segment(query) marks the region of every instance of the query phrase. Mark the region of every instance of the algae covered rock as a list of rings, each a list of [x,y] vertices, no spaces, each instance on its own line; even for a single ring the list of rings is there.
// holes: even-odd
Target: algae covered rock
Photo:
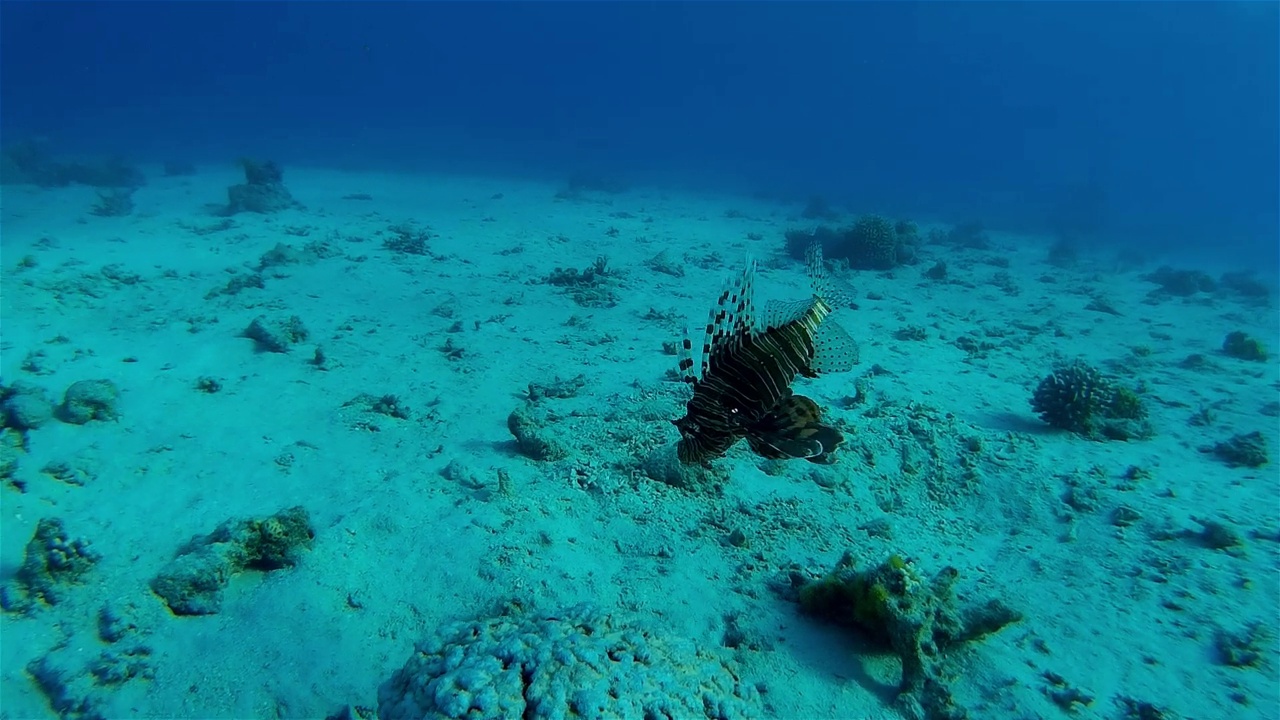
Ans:
[[[15,482],[15,475],[18,469],[19,461],[25,450],[22,434],[12,429],[6,428],[0,431],[0,480],[8,482]]]
[[[1260,341],[1247,335],[1241,331],[1233,331],[1225,337],[1222,347],[1224,354],[1239,359],[1257,362],[1265,362],[1268,358],[1268,353]]]
[[[151,586],[154,593],[165,601],[174,615],[197,615],[217,613],[220,609],[223,590],[233,576],[246,570],[270,571],[294,566],[299,562],[303,550],[311,547],[314,536],[307,511],[298,505],[267,517],[225,522],[208,535],[195,537],[162,570],[152,581]]]
[[[283,183],[283,171],[274,161],[261,161],[245,158],[239,161],[244,170],[246,182],[228,187],[228,204],[224,214],[231,215],[242,212],[268,214],[300,206]]]
[[[65,393],[63,403],[59,410],[60,418],[67,423],[84,424],[92,420],[102,420],[107,421],[116,419],[119,415],[117,404],[119,395],[118,387],[110,380],[101,379],[79,381],[69,386]]]
[[[732,720],[760,715],[760,696],[755,686],[742,681],[731,659],[679,637],[666,638],[637,623],[626,622],[585,604],[552,614],[536,613],[513,604],[495,617],[441,626],[418,644],[406,663],[378,688],[378,717],[382,720],[481,718],[536,720],[555,718],[663,718]]]
[[[176,615],[197,615],[216,614],[221,609],[222,591],[229,582],[231,575],[231,564],[215,550],[202,548],[179,556],[167,564],[161,572],[152,580],[151,587],[154,593],[166,602],[172,613]]]
[[[255,318],[245,330],[243,336],[255,341],[257,347],[265,352],[287,353],[292,346],[308,339],[309,333],[298,316],[294,315],[287,318],[268,319],[262,316]]]
[[[1244,467],[1255,468],[1263,466],[1269,462],[1269,457],[1267,445],[1265,438],[1259,430],[1248,433],[1237,434],[1226,440],[1215,444],[1211,449],[1212,453],[1228,465],[1232,467]]]
[[[707,466],[700,464],[687,464],[679,460],[675,442],[654,448],[643,458],[640,468],[649,479],[683,490],[698,492],[717,488],[726,484],[728,480],[727,471],[720,466]]]
[[[915,229],[910,223],[893,223],[883,217],[872,215],[859,218],[852,227],[845,231],[840,256],[846,258],[852,268],[886,270],[909,261],[914,257]]]
[[[1143,276],[1143,279],[1159,285],[1159,293],[1172,296],[1187,297],[1201,293],[1213,293],[1217,288],[1217,283],[1212,277],[1201,271],[1195,270],[1181,270],[1166,266],[1162,266],[1153,272]]]
[[[954,704],[949,687],[956,668],[950,661],[949,653],[962,644],[997,631],[1022,618],[1019,613],[998,600],[961,607],[952,591],[958,575],[956,569],[947,566],[930,578],[923,575],[913,562],[895,554],[874,567],[858,568],[852,553],[846,553],[828,574],[810,581],[793,574],[789,587],[804,613],[853,629],[872,642],[893,651],[902,660],[902,677],[899,689],[899,705],[908,717],[938,720],[966,717],[964,711]]]
[[[70,538],[60,518],[44,518],[39,521],[35,533],[27,545],[23,563],[16,574],[14,585],[5,587],[1,603],[6,610],[27,611],[38,601],[48,605],[55,605],[64,599],[68,587],[81,583],[83,578],[101,558],[85,539]]]
[[[511,412],[508,418],[508,428],[516,441],[517,448],[520,453],[534,460],[550,462],[567,458],[570,450],[556,436],[551,427],[550,419],[547,412],[541,409],[534,403],[526,403]]]
[[[5,426],[21,431],[36,429],[53,417],[55,406],[47,397],[43,389],[30,383],[18,382],[11,386],[0,390],[0,396],[3,400],[0,404],[0,415]]]

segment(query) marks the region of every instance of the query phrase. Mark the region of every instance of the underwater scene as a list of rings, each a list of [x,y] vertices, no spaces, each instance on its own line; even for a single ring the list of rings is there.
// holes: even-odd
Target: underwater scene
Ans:
[[[1280,6],[1274,3],[342,2],[5,2],[0,10],[0,720],[154,718],[793,720],[1280,719],[1280,109]]]

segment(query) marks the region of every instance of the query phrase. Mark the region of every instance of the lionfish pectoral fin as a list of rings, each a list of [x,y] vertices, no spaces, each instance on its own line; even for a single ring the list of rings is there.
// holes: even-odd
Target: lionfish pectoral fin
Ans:
[[[763,329],[779,328],[791,323],[802,321],[812,310],[815,303],[812,299],[800,301],[785,301],[775,300],[766,302],[762,325]]]
[[[834,451],[844,443],[844,436],[842,432],[832,426],[816,423],[804,429],[809,438],[821,444],[822,452],[818,454],[806,457],[811,462],[821,464],[831,464],[835,462]]]
[[[752,450],[762,457],[773,459],[801,458],[821,463],[833,462],[829,454],[843,442],[843,434],[838,430],[821,422],[821,409],[812,399],[799,395],[791,395],[783,399],[768,413],[755,423],[747,430],[747,440]]]
[[[809,439],[793,437],[785,433],[777,433],[757,434],[753,433],[747,436],[747,441],[751,450],[760,456],[769,459],[810,459],[824,454],[823,447],[819,441]]]
[[[860,349],[857,343],[841,325],[829,319],[817,329],[814,338],[814,353],[811,363],[811,369],[817,373],[845,372],[852,369],[859,361]]]

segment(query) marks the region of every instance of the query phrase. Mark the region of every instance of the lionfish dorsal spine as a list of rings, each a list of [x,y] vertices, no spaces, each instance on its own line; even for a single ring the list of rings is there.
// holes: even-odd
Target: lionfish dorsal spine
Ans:
[[[699,378],[705,378],[714,358],[726,352],[749,337],[755,328],[753,290],[756,267],[755,261],[749,258],[743,272],[738,278],[727,281],[711,311],[705,331],[700,366]]]
[[[684,335],[678,351],[678,366],[680,379],[692,390],[696,391],[700,376],[695,370],[695,365],[692,355],[692,336],[687,324],[684,329]]]
[[[735,320],[732,332],[733,337],[740,340],[749,337],[755,330],[754,284],[756,271],[756,263],[754,259],[748,258],[743,274],[739,282],[738,293],[735,311]]]
[[[699,379],[706,377],[709,368],[710,358],[714,340],[717,333],[717,325],[719,321],[720,303],[718,302],[710,311],[708,319],[703,336],[703,343],[700,355],[700,368],[698,374]]]

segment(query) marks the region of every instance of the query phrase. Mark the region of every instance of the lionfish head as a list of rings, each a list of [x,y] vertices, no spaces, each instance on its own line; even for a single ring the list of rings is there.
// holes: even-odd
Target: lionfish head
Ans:
[[[720,456],[738,439],[733,433],[723,429],[723,424],[698,407],[690,407],[683,417],[671,421],[679,432],[680,438],[677,444],[677,453],[682,462],[689,463],[699,463]]]

